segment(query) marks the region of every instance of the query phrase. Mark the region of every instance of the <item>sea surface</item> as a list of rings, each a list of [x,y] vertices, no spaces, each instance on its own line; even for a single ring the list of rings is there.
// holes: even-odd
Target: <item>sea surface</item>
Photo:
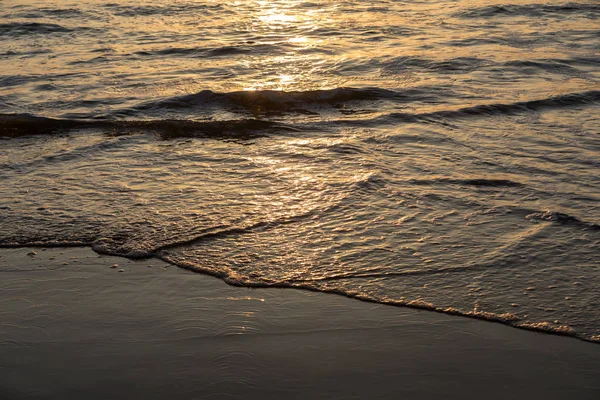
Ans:
[[[233,285],[298,288],[341,294],[358,299],[483,318],[523,327],[600,341],[600,5],[599,1],[480,0],[381,1],[353,0],[302,1],[122,0],[1,0],[0,13],[0,247],[49,246],[91,246],[96,252],[134,258],[158,258],[181,267],[214,275]]]

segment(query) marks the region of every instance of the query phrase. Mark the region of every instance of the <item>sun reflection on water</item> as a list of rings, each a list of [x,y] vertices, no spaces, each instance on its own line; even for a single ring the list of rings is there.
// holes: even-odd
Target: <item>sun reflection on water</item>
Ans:
[[[260,90],[308,90],[314,88],[314,80],[310,76],[318,67],[315,59],[310,53],[310,49],[316,47],[322,38],[311,37],[310,32],[317,30],[323,18],[324,8],[315,6],[308,7],[302,6],[302,2],[289,0],[272,2],[258,1],[252,5],[253,16],[252,30],[260,34],[258,43],[270,43],[281,48],[280,52],[267,55],[254,55],[249,57],[248,66],[263,72],[257,78],[242,83],[243,89],[247,91]]]

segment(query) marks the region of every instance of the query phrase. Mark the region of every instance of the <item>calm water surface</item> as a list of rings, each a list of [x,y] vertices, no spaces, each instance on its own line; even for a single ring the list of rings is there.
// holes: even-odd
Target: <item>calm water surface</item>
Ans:
[[[307,288],[390,304],[415,306],[503,321],[518,326],[572,334],[588,340],[600,340],[600,5],[595,1],[341,1],[197,1],[3,0],[0,11],[0,246],[90,245],[98,252],[133,257],[157,257],[179,266],[216,275],[235,285]]]

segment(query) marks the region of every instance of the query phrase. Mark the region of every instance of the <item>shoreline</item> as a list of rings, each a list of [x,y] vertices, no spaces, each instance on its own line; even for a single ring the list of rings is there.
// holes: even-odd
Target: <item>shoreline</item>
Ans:
[[[31,248],[0,249],[2,300],[0,327],[0,397],[13,399],[104,398],[116,395],[133,398],[310,398],[379,398],[420,397],[467,398],[484,395],[489,398],[528,397],[593,399],[600,393],[600,346],[572,338],[527,331],[502,324],[405,307],[391,307],[323,293],[295,290],[233,287],[216,278],[184,270],[155,259],[133,260],[95,254],[90,248],[40,248],[30,257]]]
[[[580,335],[577,331],[567,325],[557,325],[546,322],[520,322],[520,318],[510,313],[499,314],[475,310],[466,312],[453,308],[438,307],[433,304],[419,299],[410,301],[388,299],[384,301],[380,299],[369,297],[363,294],[352,294],[337,290],[325,290],[314,288],[310,286],[260,282],[241,282],[230,277],[225,273],[199,267],[191,263],[183,263],[170,260],[166,257],[155,254],[151,256],[137,257],[130,257],[103,253],[95,249],[92,244],[84,243],[71,243],[69,244],[36,244],[24,246],[18,245],[0,247],[0,256],[4,250],[31,249],[38,249],[42,251],[73,248],[89,250],[101,257],[112,257],[116,259],[122,259],[128,262],[149,262],[153,260],[164,263],[177,268],[218,279],[229,286],[245,288],[262,289],[290,289],[341,296],[346,298],[363,302],[388,306],[428,311],[442,314],[462,317],[500,324],[514,328],[545,334],[570,337],[586,342],[600,344],[600,335],[594,335],[590,337]]]

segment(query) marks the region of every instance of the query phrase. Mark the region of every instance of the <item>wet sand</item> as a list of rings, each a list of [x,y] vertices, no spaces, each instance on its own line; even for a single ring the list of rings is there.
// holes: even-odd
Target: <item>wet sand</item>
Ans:
[[[232,287],[215,278],[186,271],[155,260],[134,261],[99,255],[87,248],[0,250],[0,399],[104,399],[108,398],[151,399],[277,399],[284,398],[307,399],[489,398],[600,399],[600,345],[571,338],[526,331],[489,322],[419,310],[371,304],[334,295],[282,289],[252,289]]]

